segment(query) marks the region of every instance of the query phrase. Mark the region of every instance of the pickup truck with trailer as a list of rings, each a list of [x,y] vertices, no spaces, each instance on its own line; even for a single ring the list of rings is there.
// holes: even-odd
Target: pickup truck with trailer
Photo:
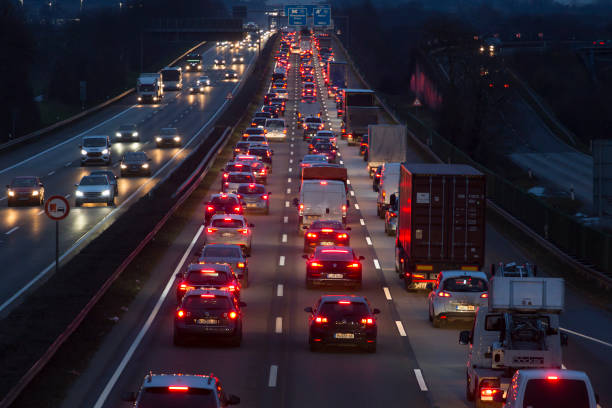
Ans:
[[[138,102],[145,103],[156,103],[160,102],[163,96],[163,87],[161,73],[141,73],[137,81],[136,89]]]
[[[481,270],[484,260],[485,246],[486,176],[469,165],[453,164],[416,164],[402,163],[400,170],[398,222],[395,249],[395,264],[396,270],[404,281],[406,289],[415,289],[426,288],[427,283],[434,283],[440,270]]]
[[[342,98],[343,108],[343,117],[346,130],[346,137],[349,145],[353,145],[359,142],[362,135],[367,134],[368,126],[372,124],[378,124],[378,118],[380,109],[375,102],[375,95],[374,91],[366,89],[344,89]]]
[[[376,168],[386,163],[395,162],[401,163],[407,160],[407,130],[405,125],[376,124],[378,125],[368,125],[368,136],[367,163],[368,171],[371,177]]]
[[[459,344],[469,345],[466,376],[466,397],[468,401],[474,401],[476,407],[499,407],[499,402],[511,392],[509,386],[514,374],[517,370],[546,369],[562,369],[562,351],[561,346],[567,344],[567,335],[561,332],[559,326],[559,317],[564,307],[564,281],[560,278],[526,277],[506,277],[499,275],[490,280],[488,295],[488,305],[479,307],[472,330],[460,332]]]

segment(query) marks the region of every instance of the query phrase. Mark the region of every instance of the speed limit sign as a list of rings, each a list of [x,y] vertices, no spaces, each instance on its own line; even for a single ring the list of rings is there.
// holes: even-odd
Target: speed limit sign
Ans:
[[[69,203],[65,197],[61,196],[53,196],[46,200],[45,205],[45,212],[48,217],[53,220],[58,221],[63,219],[67,217],[69,213],[70,209]]]

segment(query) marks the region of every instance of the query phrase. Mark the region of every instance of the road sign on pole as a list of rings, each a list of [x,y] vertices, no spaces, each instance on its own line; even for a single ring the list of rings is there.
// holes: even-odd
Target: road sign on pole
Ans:
[[[55,270],[57,274],[59,267],[59,221],[67,217],[70,211],[70,206],[66,198],[62,196],[51,196],[45,203],[44,209],[47,216],[51,219],[55,221],[56,226],[55,230],[56,230],[55,238],[56,242],[55,249]]]
[[[315,7],[313,11],[313,23],[315,27],[324,27],[331,26],[331,9],[327,5],[322,7]]]
[[[288,26],[303,26],[307,25],[307,9],[304,7],[298,7],[294,8],[288,8]]]

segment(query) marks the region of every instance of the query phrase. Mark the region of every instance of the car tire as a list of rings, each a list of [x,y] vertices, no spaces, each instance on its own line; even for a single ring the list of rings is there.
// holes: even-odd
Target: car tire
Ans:
[[[377,216],[380,217],[381,217],[381,209],[379,205],[377,205]]]
[[[433,322],[433,313],[431,303],[428,308],[428,313],[429,321],[432,322]]]
[[[118,189],[118,187],[115,187],[114,193],[116,197],[117,196],[119,192]]]
[[[80,162],[80,167],[84,167],[85,165],[85,163],[84,162]]]
[[[470,391],[470,379],[469,374],[468,376],[466,372],[466,386],[465,390],[466,394],[466,400],[472,402],[470,401],[474,401],[475,395],[475,393]]]
[[[173,336],[173,342],[174,346],[180,347],[184,345],[184,339],[175,329]]]
[[[243,274],[243,278],[240,281],[242,288],[248,288],[249,280],[248,270]]]

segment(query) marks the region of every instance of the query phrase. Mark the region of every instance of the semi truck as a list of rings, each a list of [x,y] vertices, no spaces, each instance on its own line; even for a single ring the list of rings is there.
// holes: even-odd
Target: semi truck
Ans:
[[[370,177],[376,168],[386,163],[397,162],[401,163],[406,161],[407,149],[407,128],[403,125],[378,124],[368,126],[368,134],[367,165]]]
[[[161,73],[141,73],[137,81],[136,89],[137,91],[137,101],[143,103],[156,103],[160,102],[163,96],[163,87]]]
[[[346,138],[349,145],[353,145],[359,142],[362,136],[367,133],[369,125],[378,123],[379,108],[376,104],[375,99],[375,94],[373,90],[365,89],[344,89],[342,98],[344,119]]]
[[[428,283],[435,283],[440,270],[481,270],[484,261],[485,243],[486,176],[469,165],[455,164],[422,164],[402,163],[400,169],[399,198],[390,198],[392,203],[399,199],[398,222],[395,249],[395,267],[407,290],[426,288]]]
[[[488,305],[478,307],[472,331],[460,331],[459,344],[469,345],[466,378],[466,397],[468,401],[474,401],[476,407],[498,407],[505,397],[516,370],[562,369],[562,346],[567,344],[567,335],[561,332],[559,325],[559,317],[564,307],[564,281],[560,278],[528,277],[508,277],[496,274],[489,282]]]
[[[347,88],[348,84],[348,64],[345,62],[341,62],[329,61],[327,67],[327,75],[326,77],[328,81],[328,97],[335,97],[336,93],[339,89],[343,89]]]

